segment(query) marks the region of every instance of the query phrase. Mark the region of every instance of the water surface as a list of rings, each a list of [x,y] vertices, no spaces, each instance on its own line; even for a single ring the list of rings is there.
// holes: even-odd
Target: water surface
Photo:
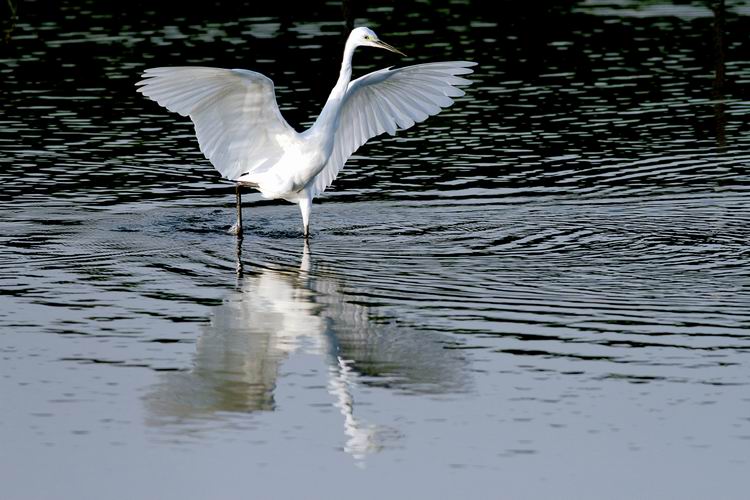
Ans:
[[[290,17],[286,8],[245,5],[179,11],[137,3],[116,14],[102,3],[28,3],[0,53],[0,426],[0,491],[2,498],[422,498],[743,498],[750,440],[750,249],[750,66],[748,5],[730,1],[721,12],[700,3],[542,2],[532,8],[511,1],[501,16],[470,3],[305,7]],[[355,155],[334,185],[313,207],[311,242],[304,245],[297,206],[245,195],[246,237],[241,246],[225,230],[233,223],[233,186],[219,178],[197,148],[190,124],[133,92],[140,70],[154,65],[195,64],[255,69],[274,78],[283,113],[296,128],[310,125],[335,80],[347,17],[356,24],[366,24],[412,57],[363,50],[355,57],[355,74],[389,65],[445,59],[476,60],[475,83],[454,107],[410,131],[374,140]]]

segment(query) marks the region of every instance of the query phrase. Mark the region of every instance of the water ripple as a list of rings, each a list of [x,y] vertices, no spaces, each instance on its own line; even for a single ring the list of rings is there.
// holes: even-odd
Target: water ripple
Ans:
[[[402,464],[415,442],[449,443],[425,453],[452,457],[468,446],[452,473],[481,455],[482,467],[606,449],[640,464],[638,449],[670,456],[679,467],[705,443],[704,467],[728,468],[710,446],[736,447],[748,424],[738,391],[748,384],[750,277],[750,64],[741,56],[745,42],[728,34],[723,56],[708,54],[719,23],[703,4],[617,1],[514,3],[512,16],[475,3],[439,2],[414,14],[401,3],[364,9],[356,15],[414,57],[399,61],[381,52],[357,54],[357,73],[394,64],[453,58],[479,61],[473,84],[455,106],[411,131],[374,140],[356,153],[327,194],[314,203],[310,247],[303,245],[298,207],[245,194],[246,236],[241,246],[225,231],[233,222],[233,185],[221,179],[199,152],[189,121],[167,113],[132,90],[139,73],[147,66],[178,64],[250,67],[274,78],[282,112],[296,128],[308,126],[325,99],[337,70],[341,28],[339,7],[309,5],[289,19],[268,6],[223,5],[224,13],[185,10],[178,18],[151,5],[114,15],[95,2],[51,4],[17,23],[0,59],[0,327],[10,340],[0,349],[8,369],[2,392],[37,420],[74,401],[75,438],[121,425],[112,411],[142,411],[128,436],[198,449],[247,438],[262,453],[266,442],[321,442],[322,419],[334,413],[343,434],[335,446],[358,460],[387,447]],[[727,34],[748,33],[750,25],[743,2],[728,2]],[[64,438],[47,426],[50,447]],[[557,465],[541,461],[537,469],[555,472]],[[668,445],[652,438],[667,432],[673,437]],[[24,437],[24,444],[42,442],[39,433]],[[280,431],[269,412],[286,417]],[[325,452],[314,447],[314,464]]]

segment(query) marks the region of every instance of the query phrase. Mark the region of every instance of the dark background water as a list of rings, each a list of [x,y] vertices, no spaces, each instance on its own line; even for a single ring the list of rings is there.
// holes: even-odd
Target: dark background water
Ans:
[[[18,1],[15,21],[3,4],[6,41],[0,48],[0,493],[3,498],[405,498],[744,498],[750,440],[750,249],[750,134],[750,3],[603,1],[569,2],[464,2],[224,3]],[[331,190],[313,204],[311,246],[304,246],[297,207],[245,196],[246,237],[241,247],[225,231],[233,221],[233,185],[221,179],[199,152],[190,123],[133,92],[140,73],[146,67],[190,64],[254,69],[274,79],[283,114],[297,129],[311,124],[335,80],[348,25],[367,25],[410,57],[362,49],[355,55],[355,75],[390,65],[456,59],[479,62],[466,96],[448,110],[407,132],[371,141],[352,158]]]

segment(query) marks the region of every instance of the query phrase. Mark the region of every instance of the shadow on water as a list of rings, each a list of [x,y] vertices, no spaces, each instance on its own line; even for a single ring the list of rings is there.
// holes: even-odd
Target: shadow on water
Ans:
[[[211,312],[210,321],[203,329],[197,344],[191,369],[184,371],[168,371],[161,374],[159,382],[145,399],[151,425],[166,426],[178,434],[182,431],[194,437],[193,423],[201,419],[221,419],[220,415],[274,410],[276,406],[274,395],[285,360],[299,353],[312,354],[325,360],[327,376],[326,388],[333,406],[341,412],[346,440],[344,450],[358,459],[379,448],[380,433],[377,426],[368,424],[361,411],[357,411],[352,392],[356,385],[383,387],[412,394],[439,394],[464,391],[469,383],[465,359],[458,350],[446,349],[451,343],[445,334],[416,330],[391,318],[375,315],[361,298],[345,291],[341,281],[314,263],[309,246],[305,243],[299,268],[287,267],[253,269],[239,275],[236,288]],[[241,239],[238,245],[238,262],[241,258]]]

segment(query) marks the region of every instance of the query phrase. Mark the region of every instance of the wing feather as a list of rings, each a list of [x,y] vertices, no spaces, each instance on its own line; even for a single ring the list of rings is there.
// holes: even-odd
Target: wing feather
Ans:
[[[463,61],[452,61],[424,64],[395,69],[388,68],[368,74],[350,83],[345,95],[334,140],[334,149],[326,165],[315,179],[312,186],[314,196],[322,193],[334,180],[350,156],[369,139],[386,132],[392,135],[397,131],[409,128],[446,108],[454,103],[453,98],[463,96],[464,92],[456,86],[469,85],[471,81],[460,76],[470,74],[475,63]]]
[[[200,67],[162,67],[147,69],[143,74],[143,79],[136,84],[139,91],[169,110],[191,118],[201,150],[219,172],[226,178],[235,179],[248,172],[261,172],[275,163],[284,154],[284,145],[296,138],[297,132],[283,119],[277,105],[273,82],[262,74],[247,70]]]

